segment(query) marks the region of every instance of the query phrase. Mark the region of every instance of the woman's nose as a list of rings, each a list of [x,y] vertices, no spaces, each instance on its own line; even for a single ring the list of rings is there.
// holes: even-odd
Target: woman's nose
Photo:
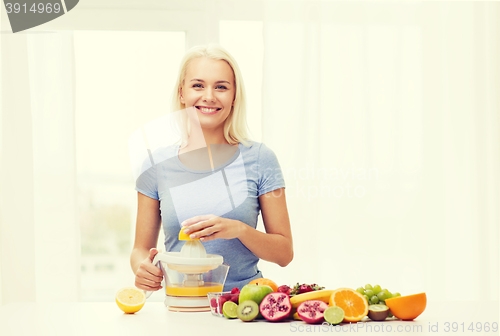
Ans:
[[[205,89],[204,100],[204,101],[211,102],[215,101],[214,96],[212,91],[209,87],[206,91]]]

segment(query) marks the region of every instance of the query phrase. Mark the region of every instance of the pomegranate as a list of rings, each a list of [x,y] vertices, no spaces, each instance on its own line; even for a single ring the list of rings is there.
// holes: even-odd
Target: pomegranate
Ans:
[[[260,312],[264,318],[270,321],[280,321],[286,319],[289,315],[291,311],[292,306],[288,295],[284,293],[278,292],[274,292],[268,294],[262,301],[260,305]]]
[[[323,301],[319,300],[309,300],[301,303],[297,308],[297,312],[300,318],[307,323],[316,324],[314,323],[319,323],[323,321],[323,315],[324,311],[328,308],[328,304]]]

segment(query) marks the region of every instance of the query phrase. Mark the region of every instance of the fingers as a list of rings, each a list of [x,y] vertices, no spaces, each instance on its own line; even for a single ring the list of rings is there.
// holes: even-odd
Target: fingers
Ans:
[[[220,238],[220,234],[217,232],[214,233],[210,235],[206,236],[205,236],[201,238],[200,237],[200,241],[203,241],[204,242]]]
[[[160,279],[160,282],[163,278],[163,273],[160,268],[154,265],[149,261],[150,262],[143,261],[140,265],[139,271],[143,271],[145,275],[148,274],[151,276],[147,276],[152,280],[156,280]]]
[[[181,223],[184,227],[183,232],[188,235],[192,239],[200,238],[201,241],[207,241],[219,238],[224,239],[230,239],[238,236],[237,228],[235,229],[235,225],[230,224],[234,221],[212,215],[202,215],[193,217]],[[216,236],[213,236],[217,233],[220,233]]]
[[[210,219],[214,217],[214,215],[199,215],[201,216],[196,216],[188,219],[182,222],[181,225],[184,226],[188,226],[196,223],[200,221],[205,221]]]
[[[137,288],[150,291],[154,291],[158,290],[162,288],[161,283],[163,279],[163,273],[159,268],[152,264],[152,261],[151,261],[158,252],[156,249],[152,248],[150,251],[149,256],[140,264],[139,268],[136,273],[135,284]]]
[[[211,219],[207,220],[200,221],[195,224],[191,224],[190,226],[186,227],[184,227],[184,233],[189,234],[193,232],[197,232],[205,228],[213,226],[216,224],[220,223],[220,218],[218,217],[212,217]]]
[[[213,225],[214,222],[212,221],[203,221],[196,224],[192,225],[188,227],[185,227],[184,232],[186,234],[190,234],[194,232],[198,232],[204,228]],[[195,238],[190,235],[191,240],[192,239]]]
[[[204,228],[206,229],[199,230],[192,234],[190,236],[191,239],[202,238],[220,231],[220,229],[218,225],[213,225],[211,226]]]
[[[155,248],[151,248],[149,252],[149,257],[152,263],[152,260],[153,262],[155,256],[158,252],[159,251]]]
[[[148,285],[146,281],[143,280],[145,279],[137,279],[136,277],[135,286],[139,289],[145,290],[148,291],[156,291],[162,289],[163,287],[159,284],[152,283],[151,285]]]
[[[135,281],[137,289],[138,288],[151,291],[155,291],[160,289],[162,288],[161,283],[164,277],[160,277],[153,274],[148,271],[143,269],[139,269],[136,274]]]
[[[156,291],[162,288],[161,284],[161,280],[160,282],[153,281],[149,279],[140,277],[136,274],[135,284],[137,288],[150,291]]]
[[[238,238],[244,231],[244,226],[247,224],[238,221],[234,221],[227,219],[217,217],[210,221],[213,224],[193,233],[189,236],[195,236],[191,239],[201,238],[199,239],[204,242],[216,239],[229,239]]]
[[[148,278],[142,277],[138,274],[136,274],[135,283],[136,287],[145,290],[152,291],[156,291],[162,288],[161,283],[161,281],[155,281]]]

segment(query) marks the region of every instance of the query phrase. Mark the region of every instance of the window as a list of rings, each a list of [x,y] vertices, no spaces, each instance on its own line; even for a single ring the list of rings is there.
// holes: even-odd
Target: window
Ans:
[[[137,201],[128,153],[128,137],[140,126],[167,113],[170,109],[173,90],[180,62],[186,50],[186,32],[95,31],[74,31],[75,54],[76,100],[75,122],[78,196],[78,218],[81,230],[81,301],[108,301],[119,287],[134,285],[134,277],[130,267],[129,258],[134,239]],[[263,52],[262,21],[220,21],[220,42],[237,60],[244,79],[247,96],[247,116],[252,138],[261,142],[261,99]],[[157,247],[163,248],[164,235],[161,229]],[[155,293],[149,300],[162,301],[165,296]],[[248,42],[257,47],[248,50]]]
[[[170,103],[180,61],[185,51],[185,32],[150,32],[76,31],[74,35],[75,53],[76,103],[75,121],[79,220],[81,229],[82,272],[81,277],[82,301],[103,301],[113,297],[117,288],[133,285],[134,279],[129,260],[135,230],[136,196],[128,153],[128,137],[141,125],[170,111]]]

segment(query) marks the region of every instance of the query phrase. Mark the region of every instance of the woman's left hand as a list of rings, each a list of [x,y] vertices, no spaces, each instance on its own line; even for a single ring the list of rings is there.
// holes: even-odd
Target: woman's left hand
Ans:
[[[200,238],[201,241],[209,241],[215,239],[229,239],[238,238],[244,230],[246,224],[245,224],[240,221],[224,218],[213,215],[203,215],[190,218],[180,224],[185,227],[184,233],[189,234],[191,239],[195,239]]]

